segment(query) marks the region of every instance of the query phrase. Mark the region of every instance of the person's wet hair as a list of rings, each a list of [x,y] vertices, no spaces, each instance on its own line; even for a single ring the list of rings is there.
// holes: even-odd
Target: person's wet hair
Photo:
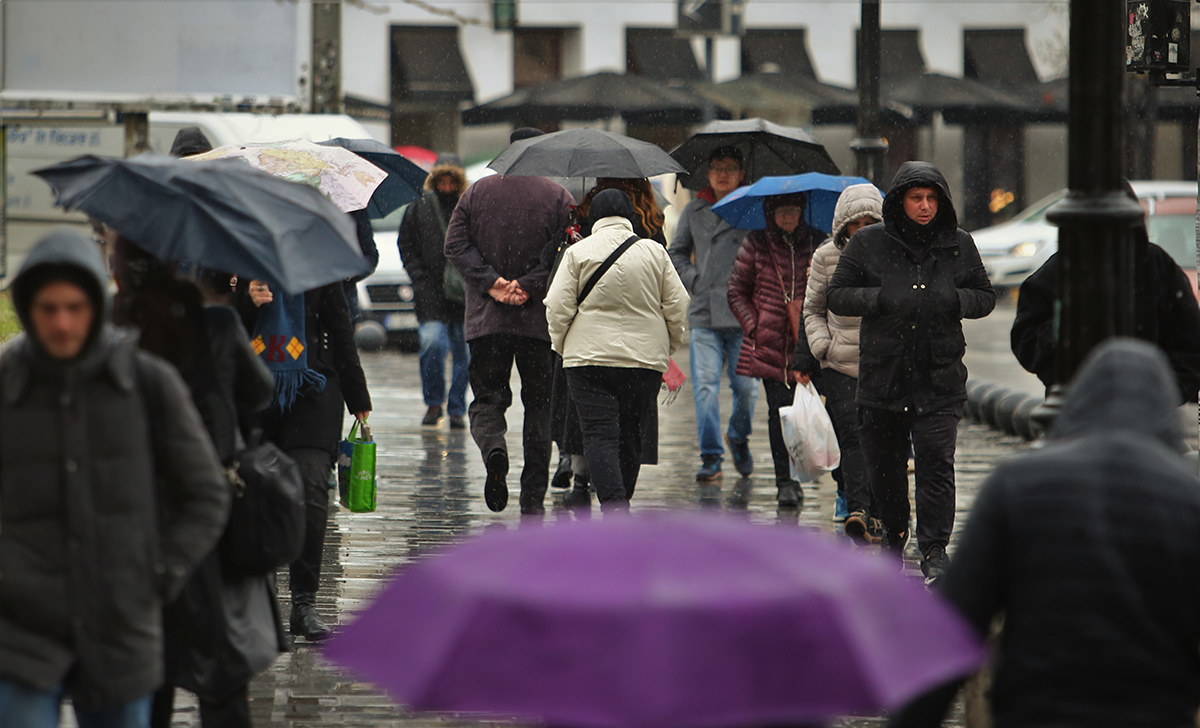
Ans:
[[[735,161],[741,169],[745,169],[744,157],[742,153],[738,148],[731,146],[725,146],[715,149],[710,153],[708,161],[709,165],[717,161],[726,159]]]

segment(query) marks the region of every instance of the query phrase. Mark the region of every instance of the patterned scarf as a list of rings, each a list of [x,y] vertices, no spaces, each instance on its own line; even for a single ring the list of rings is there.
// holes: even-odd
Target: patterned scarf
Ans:
[[[260,307],[251,344],[255,352],[269,368],[275,381],[275,394],[273,405],[285,412],[291,408],[297,397],[312,392],[322,392],[326,384],[326,377],[308,367],[305,330],[305,307],[303,294],[291,296],[277,293],[274,300]]]

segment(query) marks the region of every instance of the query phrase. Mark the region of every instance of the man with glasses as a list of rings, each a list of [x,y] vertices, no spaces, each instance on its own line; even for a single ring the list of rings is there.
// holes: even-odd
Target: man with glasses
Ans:
[[[733,398],[733,408],[724,439],[729,446],[736,470],[744,478],[752,473],[753,463],[748,444],[757,392],[756,379],[736,374],[742,331],[728,304],[727,291],[733,264],[747,231],[734,228],[712,211],[712,205],[740,186],[745,177],[742,153],[733,146],[715,149],[709,158],[707,177],[709,183],[682,211],[670,249],[672,261],[691,297],[689,312],[691,374],[702,465],[695,478],[702,483],[720,479],[724,450],[720,431],[721,423],[718,397],[722,369],[727,371]]]

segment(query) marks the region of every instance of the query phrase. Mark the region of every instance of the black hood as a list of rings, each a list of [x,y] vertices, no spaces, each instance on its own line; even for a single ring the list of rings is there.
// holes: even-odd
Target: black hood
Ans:
[[[26,258],[19,272],[12,282],[10,289],[14,308],[25,330],[30,331],[29,307],[34,294],[47,283],[57,280],[66,280],[81,286],[92,299],[96,315],[93,321],[89,347],[110,315],[111,303],[107,285],[108,276],[98,243],[74,229],[62,227],[54,230],[39,240]]]
[[[193,126],[183,128],[177,133],[169,153],[173,157],[184,157],[204,153],[212,150],[213,146],[207,137],[199,127]]]
[[[928,224],[937,228],[937,232],[953,232],[959,225],[947,182],[938,168],[930,163],[915,161],[904,163],[897,172],[884,200],[882,209],[884,222],[888,232],[895,235],[899,234],[901,218],[907,219],[903,209],[903,198],[906,191],[913,187],[927,187],[937,189],[939,194],[938,212],[934,220]]]
[[[1185,449],[1178,410],[1179,392],[1173,371],[1166,357],[1156,346],[1132,338],[1116,338],[1101,344],[1087,358],[1076,374],[1067,391],[1066,402],[1048,437],[1055,439],[1083,435],[1098,431],[1129,430],[1157,439],[1170,448],[1182,453]]]

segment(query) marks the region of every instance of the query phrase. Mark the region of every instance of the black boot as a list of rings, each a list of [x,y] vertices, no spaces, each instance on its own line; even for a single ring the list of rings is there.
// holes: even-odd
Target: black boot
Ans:
[[[592,496],[587,477],[577,475],[572,489],[563,495],[563,505],[570,508],[580,507],[583,508],[591,508]]]
[[[803,495],[798,482],[789,480],[777,482],[777,501],[779,509],[797,509],[802,505]]]
[[[570,487],[572,474],[571,463],[572,456],[568,454],[564,454],[560,452],[559,461],[555,472],[552,477],[550,484],[552,488],[561,489],[566,489]]]
[[[290,633],[297,636],[301,636],[310,641],[320,641],[326,639],[332,632],[317,614],[315,607],[315,594],[293,594],[290,621]]]

